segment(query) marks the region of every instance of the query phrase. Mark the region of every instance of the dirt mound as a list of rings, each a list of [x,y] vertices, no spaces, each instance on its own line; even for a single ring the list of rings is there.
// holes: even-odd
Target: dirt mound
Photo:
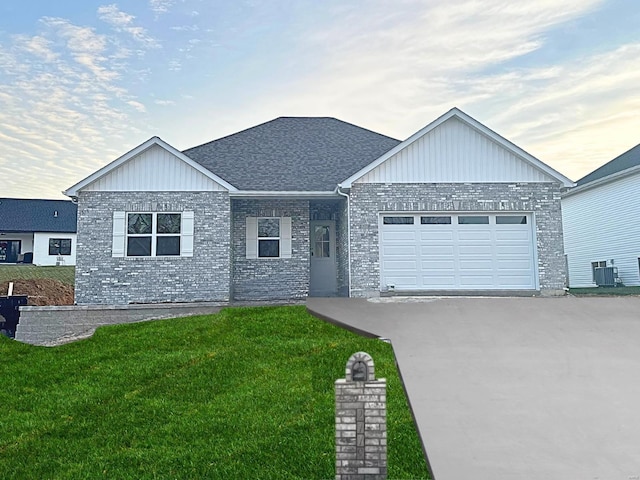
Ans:
[[[53,279],[41,278],[43,279],[21,279],[13,280],[14,285],[13,292],[14,295],[28,295],[28,305],[34,306],[55,305],[72,305],[74,302],[74,287]],[[4,282],[0,284],[0,295],[7,295],[9,282]]]

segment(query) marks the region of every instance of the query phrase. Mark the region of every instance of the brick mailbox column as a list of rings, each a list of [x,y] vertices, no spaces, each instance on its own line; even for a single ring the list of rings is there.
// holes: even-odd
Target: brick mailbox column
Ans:
[[[364,352],[358,352],[351,356],[346,365],[346,377],[335,381],[336,408],[336,480],[386,480],[387,474],[386,390],[386,379],[375,379],[374,362],[370,355]]]

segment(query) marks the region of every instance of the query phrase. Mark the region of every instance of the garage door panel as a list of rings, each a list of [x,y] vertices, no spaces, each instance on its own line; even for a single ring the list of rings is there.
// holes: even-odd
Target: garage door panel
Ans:
[[[385,260],[384,265],[385,270],[390,271],[404,271],[413,272],[417,270],[417,260],[414,258],[403,260],[399,259],[389,260]]]
[[[421,267],[423,272],[428,272],[434,270],[443,270],[454,271],[455,267],[455,263],[454,259],[449,260],[429,259],[425,259],[423,258],[421,262]]]
[[[434,229],[430,228],[428,229],[420,231],[420,238],[421,242],[429,242],[433,241],[440,242],[452,242],[454,237],[454,232],[450,230],[448,231],[444,231],[440,229]]]
[[[518,256],[530,258],[531,256],[531,247],[527,245],[518,245],[496,244],[496,254],[498,257],[507,256]]]
[[[389,244],[382,247],[383,255],[386,256],[410,256],[415,257],[417,253],[417,245],[397,245]]]
[[[500,259],[496,262],[496,266],[498,271],[507,270],[515,270],[530,271],[532,267],[532,261],[528,258],[523,258],[521,259]]]
[[[494,279],[493,275],[460,275],[460,287],[463,289],[467,288],[469,289],[473,288],[478,289],[480,288],[485,289],[494,289]]]
[[[530,275],[528,275],[524,272],[520,275],[498,275],[498,279],[502,285],[503,285],[507,288],[532,289],[534,286]]]
[[[394,287],[400,290],[405,289],[410,290],[414,290],[420,288],[420,285],[416,276],[407,276],[395,275],[387,278],[387,284],[396,286]]]
[[[514,230],[510,230],[502,231],[496,228],[495,235],[496,241],[508,241],[506,242],[516,241],[529,242],[530,238],[530,231],[522,229]]]
[[[460,256],[477,257],[491,257],[492,255],[493,249],[491,244],[474,245],[460,244],[458,250]]]
[[[454,246],[450,245],[427,245],[421,244],[419,251],[422,256],[436,256],[440,257],[445,256],[449,256],[453,257],[455,253]]]
[[[482,260],[476,259],[460,259],[459,262],[460,270],[464,271],[465,270],[475,270],[482,269],[486,270],[490,272],[493,271],[494,265],[491,259]]]
[[[416,231],[397,231],[400,230],[397,226],[393,226],[396,227],[392,230],[383,230],[382,239],[385,243],[387,241],[394,242],[415,242],[416,238]]]
[[[458,230],[457,235],[459,241],[464,242],[480,242],[484,241],[491,242],[492,240],[492,234],[491,230],[489,230],[487,225],[478,226],[470,225],[466,225],[460,230]]]
[[[451,224],[422,224],[419,217],[433,215],[429,213],[412,213],[414,224],[381,225],[381,286],[394,285],[396,290],[475,290],[534,289],[536,285],[534,226],[530,214],[526,224],[496,224],[496,214],[483,214],[489,218],[489,224],[458,224],[458,217],[471,214],[450,213]]]
[[[454,275],[431,275],[427,276],[422,276],[422,285],[431,289],[452,289],[456,287],[456,281]]]

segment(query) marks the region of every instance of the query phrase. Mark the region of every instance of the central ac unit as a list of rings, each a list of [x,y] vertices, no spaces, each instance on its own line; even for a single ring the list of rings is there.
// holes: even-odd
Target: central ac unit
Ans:
[[[595,282],[597,286],[608,287],[615,287],[620,281],[618,277],[618,271],[617,267],[595,267]]]

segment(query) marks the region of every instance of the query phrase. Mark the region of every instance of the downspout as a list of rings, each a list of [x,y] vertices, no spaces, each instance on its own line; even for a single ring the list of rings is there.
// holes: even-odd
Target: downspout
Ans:
[[[346,198],[347,206],[347,238],[348,272],[348,297],[351,297],[351,286],[352,282],[351,267],[351,232],[350,209],[350,195],[341,191],[342,185],[338,184],[336,188],[336,193]]]

